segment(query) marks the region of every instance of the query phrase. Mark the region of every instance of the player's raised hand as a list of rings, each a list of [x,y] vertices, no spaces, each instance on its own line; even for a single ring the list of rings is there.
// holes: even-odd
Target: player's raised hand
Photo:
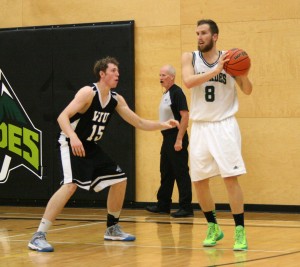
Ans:
[[[227,58],[228,54],[228,52],[225,52],[225,53],[221,55],[218,63],[217,68],[219,71],[220,72],[222,71],[225,63],[229,61],[229,58]]]

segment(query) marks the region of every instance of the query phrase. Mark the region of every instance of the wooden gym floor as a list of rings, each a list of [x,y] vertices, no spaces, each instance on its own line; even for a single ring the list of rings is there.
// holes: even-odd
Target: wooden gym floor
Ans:
[[[195,211],[195,218],[185,218],[175,219],[165,215],[156,215],[143,210],[123,210],[120,224],[124,231],[136,235],[136,242],[120,242],[104,241],[103,236],[106,226],[106,209],[76,208],[65,208],[48,233],[47,239],[54,247],[55,251],[51,253],[41,253],[29,250],[27,246],[29,240],[38,227],[44,208],[20,207],[10,207],[0,206],[0,266],[43,266],[78,266],[82,267],[103,266],[150,267],[171,266],[171,267],[210,266],[300,266],[300,214],[250,213],[246,213],[246,227],[249,249],[248,251],[234,252],[232,248],[233,244],[233,221],[229,212],[218,212],[218,221],[225,235],[224,239],[218,242],[217,246],[210,248],[203,248],[201,244],[206,232],[206,222],[200,210]]]

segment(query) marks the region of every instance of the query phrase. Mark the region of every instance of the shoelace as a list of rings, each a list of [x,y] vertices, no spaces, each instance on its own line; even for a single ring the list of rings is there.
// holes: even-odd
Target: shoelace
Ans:
[[[41,234],[36,235],[35,239],[41,239],[46,240],[46,238],[44,234],[40,233]]]
[[[117,224],[114,226],[114,232],[118,234],[118,235],[122,235],[121,227]]]

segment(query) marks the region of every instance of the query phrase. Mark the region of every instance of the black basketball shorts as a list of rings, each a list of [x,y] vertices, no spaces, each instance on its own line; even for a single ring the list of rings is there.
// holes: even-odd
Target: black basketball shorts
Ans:
[[[65,135],[61,134],[58,141],[59,145],[59,159],[60,171],[62,178],[61,184],[74,183],[86,190],[93,190],[98,192],[106,187],[127,179],[126,175],[118,165],[94,142],[87,142],[83,143],[86,156],[82,157],[74,156],[68,139]]]

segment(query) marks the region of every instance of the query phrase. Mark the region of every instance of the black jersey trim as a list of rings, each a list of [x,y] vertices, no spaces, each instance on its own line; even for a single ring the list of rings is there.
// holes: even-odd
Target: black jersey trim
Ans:
[[[195,69],[196,54],[195,52],[192,52],[192,65]]]
[[[199,51],[198,54],[199,52],[199,57],[201,58],[203,62],[207,67],[211,68],[218,64],[220,57],[222,53],[223,52],[219,51],[218,50],[219,54],[218,58],[214,63],[210,64],[207,62],[206,61],[203,56],[202,52]]]

